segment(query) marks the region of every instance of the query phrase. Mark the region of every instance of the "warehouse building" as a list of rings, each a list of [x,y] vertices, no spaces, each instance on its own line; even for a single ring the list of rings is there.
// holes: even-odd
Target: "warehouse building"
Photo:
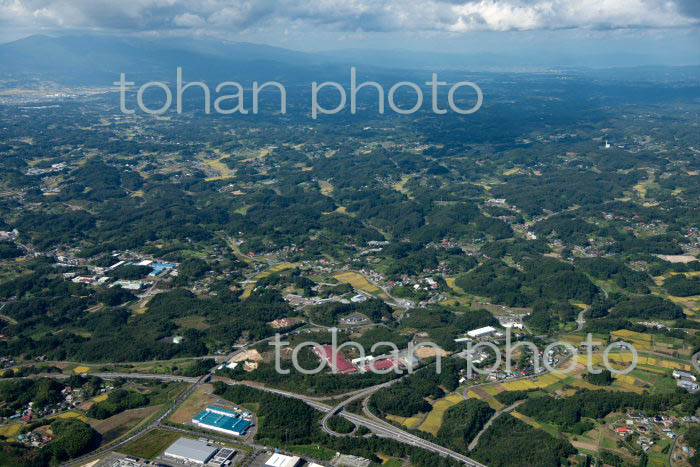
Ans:
[[[217,451],[217,449],[200,441],[188,438],[180,438],[168,447],[164,453],[164,456],[183,461],[203,465],[213,458]]]
[[[192,423],[196,426],[211,430],[216,431],[235,436],[243,436],[251,425],[250,421],[243,419],[239,413],[218,407],[212,406],[208,406],[192,419]]]
[[[297,456],[289,456],[277,453],[275,453],[265,462],[265,466],[272,467],[296,467],[301,464],[301,459]]]

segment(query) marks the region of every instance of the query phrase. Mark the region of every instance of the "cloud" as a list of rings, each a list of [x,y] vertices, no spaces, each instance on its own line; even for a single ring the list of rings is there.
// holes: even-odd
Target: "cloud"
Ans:
[[[353,32],[380,32],[384,31],[448,33],[457,34],[473,31],[500,31],[580,29],[613,29],[696,28],[700,23],[700,2],[696,0],[118,0],[0,0],[0,26],[36,30],[85,29],[134,32],[178,30],[186,29],[224,33],[294,28],[311,32],[316,28],[324,31]]]

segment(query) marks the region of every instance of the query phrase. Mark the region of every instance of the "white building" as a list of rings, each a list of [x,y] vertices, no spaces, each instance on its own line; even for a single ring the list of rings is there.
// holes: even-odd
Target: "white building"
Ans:
[[[271,467],[294,467],[298,466],[301,462],[300,457],[296,456],[287,456],[282,454],[276,453],[269,458],[265,463],[266,466]]]
[[[209,446],[205,443],[197,440],[182,437],[184,438],[180,438],[167,448],[164,454],[165,456],[191,463],[202,465],[208,462],[216,454],[217,450],[216,448]]]
[[[455,338],[454,341],[456,343],[460,343],[469,342],[473,340],[472,338],[468,337],[462,337],[460,338]]]
[[[487,336],[492,334],[496,332],[497,331],[495,327],[490,326],[486,326],[486,327],[479,328],[468,332],[467,335],[472,338],[477,338]]]
[[[677,370],[674,370],[672,374],[675,379],[684,379],[682,378],[693,380],[691,381],[696,381],[696,377],[693,375],[689,373]]]

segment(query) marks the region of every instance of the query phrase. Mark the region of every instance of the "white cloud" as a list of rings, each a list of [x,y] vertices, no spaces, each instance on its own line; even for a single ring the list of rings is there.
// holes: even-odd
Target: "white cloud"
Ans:
[[[175,17],[173,21],[174,25],[185,28],[200,28],[206,25],[206,21],[199,16],[195,14],[188,13],[184,13]]]
[[[292,26],[304,28],[347,32],[376,31],[435,32],[460,33],[485,30],[501,31],[580,28],[590,29],[665,28],[698,27],[700,9],[695,6],[695,0],[199,0],[0,0],[0,24],[29,29],[83,28],[126,31],[155,31],[179,28],[225,32],[235,32]]]

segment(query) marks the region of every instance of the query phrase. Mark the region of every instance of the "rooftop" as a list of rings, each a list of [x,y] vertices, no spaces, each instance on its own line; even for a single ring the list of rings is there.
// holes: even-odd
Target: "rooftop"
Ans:
[[[207,462],[214,454],[216,452],[216,448],[207,445],[207,444],[197,440],[182,437],[184,438],[180,438],[167,448],[164,454],[168,456],[192,460],[196,462],[203,463]]]

